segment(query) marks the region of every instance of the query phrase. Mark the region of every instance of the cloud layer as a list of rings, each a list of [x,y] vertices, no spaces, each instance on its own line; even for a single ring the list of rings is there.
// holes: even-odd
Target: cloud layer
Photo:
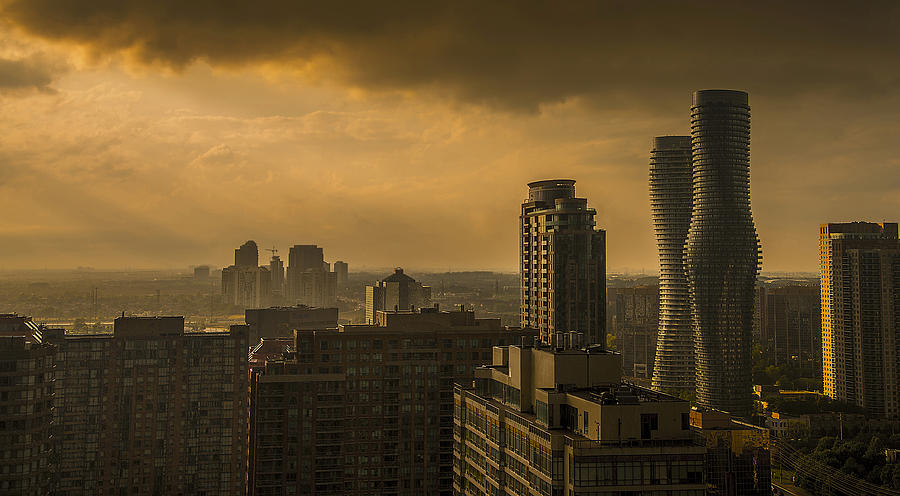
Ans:
[[[888,3],[849,7],[803,2],[468,2],[386,2],[269,2],[0,0],[0,209],[16,213],[0,220],[0,266],[171,266],[198,263],[224,264],[235,246],[252,237],[262,246],[313,243],[325,246],[327,256],[356,265],[515,269],[518,206],[530,180],[572,176],[608,232],[609,269],[655,270],[656,258],[647,194],[648,147],[651,136],[689,133],[690,90],[712,87],[742,88],[752,92],[752,204],[764,251],[764,270],[816,270],[818,223],[831,221],[895,219],[900,207],[900,162],[895,144],[900,133],[900,48],[897,7]]]
[[[687,88],[735,86],[789,97],[812,89],[834,89],[852,97],[880,94],[896,86],[900,69],[895,62],[900,51],[900,29],[896,29],[900,7],[896,2],[867,2],[855,6],[834,2],[593,1],[545,2],[419,1],[373,2],[365,0],[318,2],[309,0],[229,1],[129,0],[7,0],[2,10],[8,20],[33,35],[87,47],[97,58],[121,53],[133,63],[181,69],[198,60],[221,66],[274,65],[319,80],[331,80],[368,89],[432,90],[461,100],[518,109],[535,109],[539,104],[592,94],[605,106],[616,105],[618,99],[664,105]]]

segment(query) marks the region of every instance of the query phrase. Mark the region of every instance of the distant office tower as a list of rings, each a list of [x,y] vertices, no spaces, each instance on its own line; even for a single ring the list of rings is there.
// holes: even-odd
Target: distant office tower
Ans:
[[[258,267],[258,247],[254,240],[249,240],[239,248],[235,250],[235,258],[234,265],[241,267]]]
[[[315,245],[294,245],[289,252],[287,274],[287,282],[288,302],[292,304],[300,304],[319,307],[333,307],[336,302],[336,274],[327,270],[322,248]]]
[[[767,337],[762,343],[769,356],[774,359],[775,365],[793,364],[809,373],[820,373],[822,365],[822,358],[820,288],[815,285],[793,285],[780,287],[765,288],[764,293],[765,303],[762,307],[764,312],[764,317],[761,322],[762,331],[761,335]]]
[[[336,282],[339,289],[345,289],[348,283],[348,264],[343,261],[337,261],[333,263],[333,268],[336,275]]]
[[[55,449],[55,425],[53,421],[56,347],[46,343],[40,330],[29,318],[11,314],[0,314],[0,493],[6,495],[39,496],[55,494],[57,473]]]
[[[616,294],[615,337],[616,348],[621,355],[624,376],[649,379],[653,376],[654,362],[657,347],[659,287],[654,285],[629,288],[619,288]]]
[[[378,311],[411,311],[432,306],[431,286],[424,286],[413,278],[403,273],[403,269],[398,267],[393,274],[376,283],[375,285],[366,287],[366,304],[365,323],[374,324]]]
[[[230,332],[207,332],[185,333],[183,317],[122,317],[116,319],[113,334],[64,335],[62,330],[44,336],[59,349],[56,367],[57,380],[54,415],[58,426],[59,494],[74,495],[116,494],[244,494],[246,487],[248,424],[248,403],[247,326],[232,326]]]
[[[897,223],[855,223],[823,224],[820,229],[820,242],[823,369],[825,394],[834,399],[853,403],[863,408],[871,415],[897,419],[900,415],[900,319],[900,244]]]
[[[686,272],[690,290],[695,340],[696,377],[696,399],[698,404],[738,415],[749,415],[752,411],[752,370],[751,355],[754,291],[761,258],[759,243],[750,208],[749,146],[750,142],[750,112],[747,92],[726,90],[705,90],[694,92],[691,112],[693,187],[693,207],[685,254]]]
[[[269,264],[269,270],[271,281],[271,292],[274,298],[280,301],[284,295],[285,277],[285,271],[283,262],[278,255],[273,254]]]
[[[471,378],[475,366],[490,362],[491,346],[525,339],[533,341],[536,331],[502,328],[499,319],[476,319],[473,311],[440,312],[428,308],[421,313],[379,313],[375,325],[345,325],[333,330],[295,332],[294,350],[286,358],[267,361],[263,369],[255,369],[251,381],[251,393],[250,494],[345,495],[452,495],[453,433],[453,381]]]
[[[664,136],[653,138],[650,160],[650,189],[651,209],[658,248],[660,269],[659,288],[659,321],[657,346],[652,384],[656,388],[668,390],[693,390],[695,374],[694,357],[694,335],[692,323],[690,294],[684,264],[684,250],[692,215],[692,194],[691,136]]]
[[[689,496],[705,494],[704,471],[705,447],[694,444],[689,419],[691,403],[659,392],[622,382],[617,354],[602,351],[599,346],[582,349],[535,348],[528,346],[494,347],[492,365],[476,369],[474,387],[460,383],[454,388],[454,494],[526,495],[640,495],[659,494]]]
[[[605,346],[606,334],[605,256],[606,234],[604,230],[595,228],[594,218],[596,211],[587,207],[587,199],[575,197],[575,181],[561,179],[529,182],[529,195],[521,207],[520,232],[521,321],[523,327],[539,329],[543,342],[548,342],[553,333],[574,331],[584,333],[588,343]]]
[[[767,496],[772,494],[770,448],[770,433],[768,429],[734,419],[728,414],[720,411],[698,408],[691,410],[691,427],[707,448],[706,461],[706,477],[709,490],[702,494],[728,496]]]
[[[268,304],[271,293],[271,275],[268,269],[264,267],[238,266],[230,266],[222,270],[222,291],[224,304],[233,305],[245,308],[259,307]]]
[[[249,339],[251,344],[257,343],[260,338],[293,337],[293,330],[311,330],[332,329],[338,327],[338,308],[314,308],[301,305],[289,307],[276,307],[245,310],[245,321],[249,327]]]
[[[207,265],[201,265],[194,268],[193,276],[195,280],[205,280],[209,279],[210,275],[210,267]]]

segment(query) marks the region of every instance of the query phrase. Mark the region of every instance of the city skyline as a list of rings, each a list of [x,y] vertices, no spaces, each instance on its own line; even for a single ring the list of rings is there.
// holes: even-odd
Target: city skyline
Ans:
[[[512,16],[501,7],[358,6],[360,15],[337,18],[313,9],[298,30],[291,6],[272,5],[244,17],[230,12],[179,11],[179,22],[163,26],[168,2],[139,7],[140,1],[105,13],[88,3],[75,10],[47,2],[3,2],[0,83],[4,209],[18,213],[0,226],[0,267],[167,267],[226,262],[215,255],[250,238],[285,249],[295,242],[316,243],[352,265],[515,269],[516,215],[520,184],[557,177],[572,177],[597,211],[597,223],[608,231],[608,269],[656,272],[656,252],[646,194],[646,137],[688,134],[682,117],[690,105],[690,91],[702,88],[738,88],[754,94],[753,208],[769,271],[816,271],[815,231],[820,223],[890,218],[898,206],[893,143],[900,97],[891,82],[898,50],[889,21],[896,5],[848,12],[820,5],[811,21],[803,4],[705,9],[703,3],[677,8],[668,5],[570,4],[566,10],[535,6]],[[683,19],[692,18],[724,41],[690,56],[699,39]],[[238,29],[247,34],[245,46],[222,34]],[[417,243],[400,242],[411,228],[417,231]],[[379,27],[367,31],[354,20],[362,17]],[[202,17],[213,30],[195,30]],[[403,209],[384,200],[403,197]]]

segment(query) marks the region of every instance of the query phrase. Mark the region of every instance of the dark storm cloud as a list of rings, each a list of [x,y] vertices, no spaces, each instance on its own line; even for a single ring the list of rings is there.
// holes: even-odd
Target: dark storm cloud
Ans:
[[[14,60],[0,58],[0,92],[29,90],[52,91],[50,85],[60,68],[56,65],[38,57],[24,59]]]
[[[632,103],[643,98],[669,100],[672,93],[713,85],[727,85],[789,96],[801,89],[835,91],[854,97],[876,95],[894,87],[900,79],[898,4],[894,2],[808,2],[590,1],[540,2],[536,1],[374,2],[367,0],[325,2],[297,0],[268,1],[98,0],[7,0],[2,15],[29,32],[45,38],[87,45],[98,55],[125,50],[137,63],[166,65],[179,70],[197,59],[228,66],[278,61],[301,68],[324,60],[329,74],[314,74],[369,89],[427,89],[443,92],[461,100],[527,109],[573,96],[604,95],[604,105],[615,105],[618,98]]]

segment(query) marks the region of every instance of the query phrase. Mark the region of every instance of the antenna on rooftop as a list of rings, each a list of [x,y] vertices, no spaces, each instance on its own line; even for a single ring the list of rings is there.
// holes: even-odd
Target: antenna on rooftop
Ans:
[[[269,249],[266,249],[266,251],[270,251],[273,257],[277,254],[278,250],[276,249],[274,245],[273,246],[273,247]]]

